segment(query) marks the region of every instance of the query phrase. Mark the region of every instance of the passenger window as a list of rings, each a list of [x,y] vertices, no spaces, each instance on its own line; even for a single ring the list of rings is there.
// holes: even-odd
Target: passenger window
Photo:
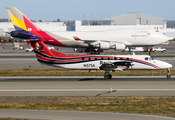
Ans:
[[[113,59],[116,60],[116,57]]]
[[[103,60],[103,56],[101,59]]]
[[[108,59],[109,60],[110,60],[109,56]]]
[[[81,59],[84,61],[84,58]]]
[[[89,56],[89,62],[91,60]]]
[[[97,58],[94,59],[97,60]]]

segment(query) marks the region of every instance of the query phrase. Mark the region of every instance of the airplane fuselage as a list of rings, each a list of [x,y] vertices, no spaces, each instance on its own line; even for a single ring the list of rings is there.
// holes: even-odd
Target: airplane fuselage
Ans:
[[[117,30],[104,31],[94,32],[74,32],[76,31],[68,32],[51,32],[56,35],[54,38],[57,40],[49,40],[49,38],[46,42],[47,44],[51,44],[57,46],[57,44],[62,43],[64,46],[69,47],[88,47],[89,45],[94,43],[94,44],[102,42],[108,42],[111,46],[117,43],[126,44],[124,45],[128,47],[147,46],[152,46],[160,44],[165,42],[169,40],[169,38],[161,33],[157,32],[154,31],[156,30],[144,29],[121,29]],[[74,40],[73,36],[75,36],[81,39],[82,40],[78,41]],[[49,34],[51,33],[47,32],[45,32]],[[57,35],[59,37],[56,37]]]
[[[52,58],[51,61],[44,60],[39,58],[39,57],[43,55],[41,53],[38,57],[38,60],[40,63],[57,67],[59,67],[67,69],[71,69],[90,70],[108,70],[110,71],[117,70],[121,71],[125,69],[166,69],[172,67],[172,65],[168,63],[162,61],[156,60],[151,57],[147,55],[72,55],[72,56],[70,55],[55,57]]]
[[[133,29],[120,29],[101,31],[94,32],[80,31],[82,32],[74,31],[70,32],[66,31],[67,32],[61,32],[55,31],[57,32],[51,31],[52,32],[44,31],[42,30],[31,21],[17,9],[14,7],[6,7],[8,13],[15,28],[15,31],[11,31],[10,34],[13,37],[21,38],[23,39],[27,39],[30,41],[37,41],[41,40],[45,41],[45,43],[56,46],[67,47],[87,47],[92,48],[107,49],[124,50],[126,46],[152,46],[160,44],[168,41],[170,39],[169,38],[161,33],[154,31],[156,30],[150,29],[141,29],[137,28]]]

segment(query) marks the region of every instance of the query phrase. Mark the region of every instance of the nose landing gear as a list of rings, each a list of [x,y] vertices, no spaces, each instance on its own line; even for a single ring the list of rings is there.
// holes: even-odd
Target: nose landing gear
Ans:
[[[167,72],[167,79],[170,79],[171,78],[170,69],[168,67]]]

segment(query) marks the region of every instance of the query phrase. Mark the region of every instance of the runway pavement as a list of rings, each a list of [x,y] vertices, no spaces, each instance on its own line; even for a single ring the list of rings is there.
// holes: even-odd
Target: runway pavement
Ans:
[[[0,77],[0,96],[175,96],[175,75],[174,77],[173,75],[171,79],[168,79],[164,76],[130,76],[124,76],[120,77],[118,76],[114,76],[113,79],[109,80],[104,80],[102,76],[97,77],[91,76],[78,76],[72,77],[74,76],[66,77],[68,76],[62,77],[57,76],[59,77]],[[111,86],[112,88],[112,93],[111,90]]]
[[[51,120],[175,120],[175,118],[161,116],[151,115],[144,115],[134,114],[118,113],[114,113],[96,112],[89,112],[71,111],[65,111],[47,110],[0,110],[0,116],[2,117],[19,118],[37,119],[48,120],[48,119]]]

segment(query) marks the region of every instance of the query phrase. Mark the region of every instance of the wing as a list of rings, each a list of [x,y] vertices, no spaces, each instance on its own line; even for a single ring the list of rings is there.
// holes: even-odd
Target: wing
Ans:
[[[112,62],[106,62],[102,63],[102,65],[100,67],[101,70],[110,71],[116,71],[114,70],[120,71],[124,71],[122,70],[127,69],[131,66],[133,66],[133,63],[131,61],[127,60],[123,60],[119,61],[110,63]]]

